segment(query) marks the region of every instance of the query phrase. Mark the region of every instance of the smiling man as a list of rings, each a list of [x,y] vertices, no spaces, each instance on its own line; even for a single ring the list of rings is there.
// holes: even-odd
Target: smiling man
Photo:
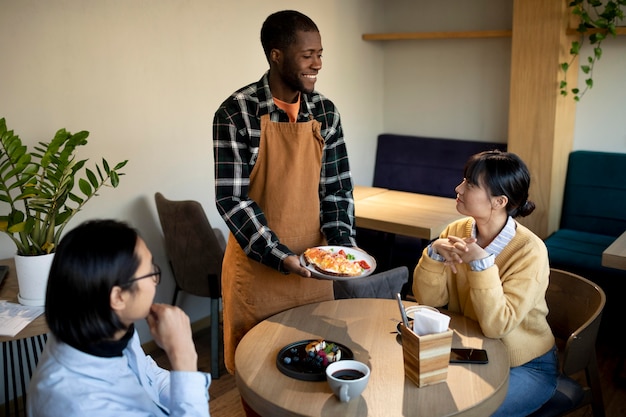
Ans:
[[[259,81],[243,87],[226,99],[215,113],[213,125],[213,140],[215,164],[216,206],[231,231],[222,268],[225,365],[230,374],[235,372],[234,352],[241,338],[257,323],[274,314],[299,305],[333,299],[332,281],[312,279],[310,271],[300,265],[299,257],[307,248],[322,245],[355,246],[353,186],[339,113],[332,102],[313,89],[322,65],[322,43],[318,28],[310,18],[296,11],[286,10],[269,15],[261,28],[261,42],[270,68]]]

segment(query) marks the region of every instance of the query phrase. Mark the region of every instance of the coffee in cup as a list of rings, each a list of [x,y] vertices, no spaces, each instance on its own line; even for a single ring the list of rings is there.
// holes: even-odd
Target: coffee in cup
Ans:
[[[362,393],[366,387],[370,376],[370,369],[366,364],[355,360],[342,360],[334,362],[327,366],[326,371],[327,380],[330,387],[333,392],[341,402],[347,402],[354,398],[358,397]]]
[[[358,370],[352,369],[343,369],[337,371],[332,374],[332,377],[343,380],[353,380],[363,378],[366,374]]]

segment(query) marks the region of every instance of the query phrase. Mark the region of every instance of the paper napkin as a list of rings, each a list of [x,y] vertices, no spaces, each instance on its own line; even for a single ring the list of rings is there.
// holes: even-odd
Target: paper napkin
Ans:
[[[24,306],[20,304],[12,303],[5,300],[0,300],[0,335],[14,337],[31,322],[44,312],[45,308],[43,307]]]
[[[420,336],[424,335],[445,332],[449,327],[450,317],[441,313],[426,309],[422,309],[414,312],[413,328],[414,332]]]

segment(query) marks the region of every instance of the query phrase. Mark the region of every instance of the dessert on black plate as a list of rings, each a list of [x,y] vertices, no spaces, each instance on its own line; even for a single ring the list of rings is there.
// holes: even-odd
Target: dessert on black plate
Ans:
[[[277,357],[277,366],[279,370],[288,376],[298,379],[304,380],[321,381],[325,380],[325,368],[331,363],[343,359],[353,359],[353,352],[348,348],[340,343],[319,339],[312,339],[296,342],[288,345],[281,349]]]

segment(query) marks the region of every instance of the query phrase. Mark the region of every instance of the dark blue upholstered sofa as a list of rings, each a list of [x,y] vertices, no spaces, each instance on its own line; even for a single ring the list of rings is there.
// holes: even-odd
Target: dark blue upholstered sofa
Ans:
[[[502,150],[508,149],[506,143],[485,142],[390,134],[381,134],[378,138],[373,186],[391,189],[445,197],[456,197],[454,189],[462,180],[464,165],[470,156],[481,151],[497,149]]]
[[[454,189],[462,180],[464,165],[470,156],[481,151],[495,149],[506,150],[507,145],[503,143],[484,142],[383,133],[378,136],[373,186],[395,190],[447,197],[456,197]],[[412,278],[413,270],[421,254],[424,243],[419,239],[403,236],[391,236],[365,229],[357,228],[357,244],[377,258],[380,271],[400,266],[408,266]],[[410,280],[403,290],[403,296],[410,292]]]
[[[604,289],[607,295],[603,324],[615,318],[616,314],[623,317],[622,299],[626,284],[626,271],[601,266],[602,252],[620,235],[626,230],[626,154],[618,153],[577,150],[570,153],[565,184],[560,228],[545,239],[549,254],[551,266],[573,272],[592,280]]]
[[[602,274],[619,272],[619,270],[603,267],[601,263],[602,252],[620,235],[626,230],[626,154],[580,150],[572,152],[569,157],[560,225],[559,229],[548,237],[545,242],[548,249],[552,266],[575,271],[596,272]]]

